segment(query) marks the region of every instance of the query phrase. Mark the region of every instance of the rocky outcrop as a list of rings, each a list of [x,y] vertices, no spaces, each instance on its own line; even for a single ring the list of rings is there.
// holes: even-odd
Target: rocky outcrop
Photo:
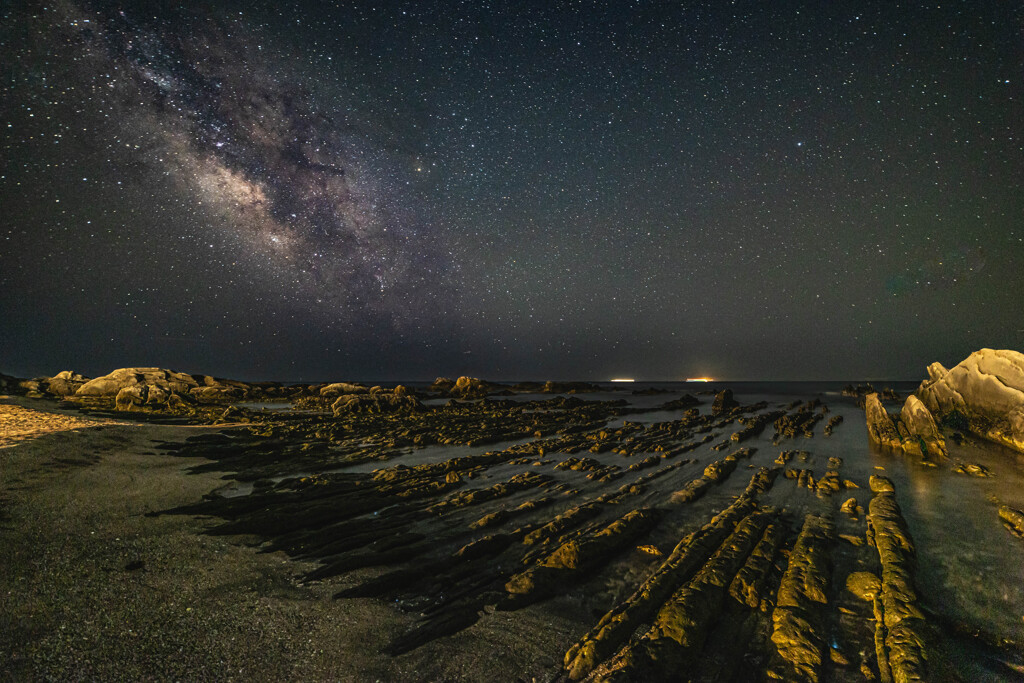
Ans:
[[[876,393],[866,395],[865,402],[865,407],[867,427],[871,441],[882,446],[894,448],[901,448],[902,443],[897,428]]]
[[[865,410],[867,427],[870,439],[880,446],[896,449],[928,459],[933,459],[948,456],[947,448],[934,419],[927,407],[915,396],[908,397],[898,417],[890,416],[877,394],[872,393],[865,396]]]
[[[172,393],[188,393],[191,389],[199,387],[199,382],[191,375],[153,367],[144,368],[122,368],[87,382],[78,388],[74,395],[85,397],[116,397],[121,389],[140,384],[151,384],[160,386]]]
[[[211,376],[193,375],[160,368],[119,368],[108,374],[80,384],[74,394],[78,398],[114,398],[116,407],[123,410],[135,405],[161,406],[169,403],[174,396],[181,397],[173,403],[219,403],[235,401],[247,398],[253,393],[253,387],[243,382],[215,378]],[[62,380],[70,386],[76,382],[75,376],[70,374]],[[121,394],[124,390],[134,388],[139,390]]]
[[[928,366],[929,379],[922,382],[915,395],[941,421],[1024,453],[1024,354],[1010,350],[981,349],[948,371],[939,362]]]

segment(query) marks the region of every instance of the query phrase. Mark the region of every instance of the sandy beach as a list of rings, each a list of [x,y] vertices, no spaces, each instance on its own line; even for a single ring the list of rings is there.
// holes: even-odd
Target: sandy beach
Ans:
[[[237,537],[202,536],[207,520],[183,515],[145,516],[150,513],[193,502],[221,483],[217,474],[188,474],[188,469],[202,460],[163,455],[155,447],[159,441],[179,441],[210,428],[149,425],[78,419],[52,404],[7,397],[2,406],[8,447],[0,449],[0,609],[0,671],[4,680],[493,680],[494,653],[502,653],[504,680],[542,676],[556,665],[545,652],[564,650],[571,640],[568,623],[547,617],[548,608],[493,614],[486,628],[474,628],[396,658],[379,654],[384,644],[408,627],[411,619],[371,599],[335,601],[330,596],[346,582],[298,586],[292,579],[313,566],[287,560],[283,553],[259,553]]]

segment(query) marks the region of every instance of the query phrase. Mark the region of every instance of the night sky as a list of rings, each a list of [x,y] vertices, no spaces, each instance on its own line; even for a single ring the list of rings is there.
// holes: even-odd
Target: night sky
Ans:
[[[1014,2],[486,2],[230,2],[134,3],[13,1],[2,10],[0,131],[0,372],[30,376],[72,369],[94,376],[126,365],[151,365],[246,379],[421,379],[468,374],[495,379],[675,379],[703,375],[736,380],[921,378],[929,361],[953,365],[978,347],[1024,348],[1024,6]]]

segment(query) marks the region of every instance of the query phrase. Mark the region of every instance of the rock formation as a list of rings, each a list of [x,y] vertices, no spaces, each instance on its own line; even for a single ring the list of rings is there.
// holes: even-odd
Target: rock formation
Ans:
[[[724,389],[716,394],[712,407],[712,415],[718,415],[729,412],[740,404],[733,398],[733,393],[731,389]]]
[[[895,418],[889,415],[877,394],[873,393],[865,396],[865,408],[867,428],[870,440],[881,446],[896,449],[928,459],[947,456],[948,452],[944,441],[930,412],[921,401],[914,396],[909,396],[899,416]]]
[[[58,396],[66,396],[75,394],[79,388],[89,381],[89,378],[83,376],[70,370],[65,370],[48,379],[43,381],[46,392]]]
[[[923,404],[943,422],[1024,453],[1024,354],[1010,350],[981,349],[948,371],[939,362],[928,366],[929,379],[922,382],[916,394]]]
[[[147,385],[152,384],[163,387],[172,393],[188,393],[191,389],[199,387],[199,382],[191,375],[153,367],[142,368],[121,368],[101,377],[96,378],[82,385],[76,392],[76,396],[116,396],[121,389],[139,384]]]
[[[120,409],[129,409],[134,405],[164,405],[174,396],[183,397],[186,402],[216,403],[241,400],[250,396],[254,388],[245,383],[233,380],[223,380],[208,376],[188,374],[160,368],[147,367],[143,368],[121,368],[101,377],[85,382],[74,392],[74,396],[86,398],[115,398],[115,405]],[[122,394],[123,390],[139,387],[139,391],[133,391]],[[73,378],[68,378],[68,382],[74,382]]]

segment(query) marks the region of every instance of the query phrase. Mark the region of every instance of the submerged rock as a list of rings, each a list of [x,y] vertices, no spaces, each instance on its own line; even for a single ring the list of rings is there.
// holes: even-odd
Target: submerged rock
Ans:
[[[916,394],[927,408],[942,420],[966,429],[982,437],[1002,444],[1020,452],[1024,452],[1024,354],[1010,350],[980,349],[949,371],[937,362],[928,367],[929,379],[922,382]]]

